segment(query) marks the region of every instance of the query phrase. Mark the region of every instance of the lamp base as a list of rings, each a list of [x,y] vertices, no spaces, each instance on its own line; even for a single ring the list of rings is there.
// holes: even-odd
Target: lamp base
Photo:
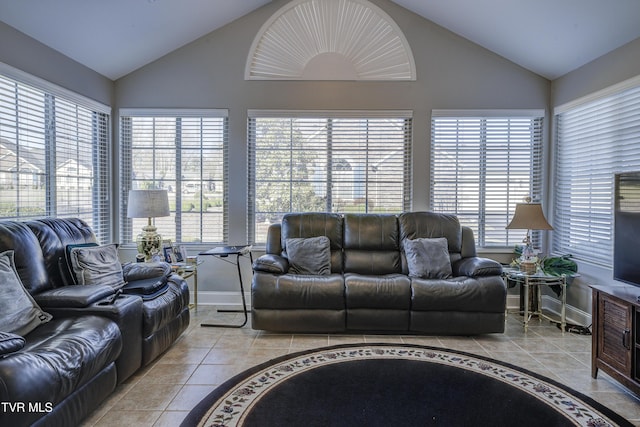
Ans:
[[[530,275],[535,274],[537,270],[537,263],[530,261],[521,261],[519,265],[520,265],[520,270],[524,273]]]
[[[156,232],[157,228],[152,225],[148,225],[142,228],[143,232],[138,235],[136,240],[137,244],[138,253],[144,255],[145,262],[150,262],[153,256],[160,253],[162,248],[162,236]]]

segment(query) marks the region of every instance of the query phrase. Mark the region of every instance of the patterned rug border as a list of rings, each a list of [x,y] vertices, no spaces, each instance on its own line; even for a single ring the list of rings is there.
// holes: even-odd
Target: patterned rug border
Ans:
[[[521,390],[542,401],[550,407],[562,413],[576,425],[593,427],[598,426],[632,426],[628,421],[610,409],[600,404],[593,399],[556,381],[518,366],[479,355],[458,350],[414,344],[368,343],[364,344],[346,344],[324,347],[287,354],[252,367],[234,376],[216,388],[191,410],[181,426],[200,426],[223,427],[240,425],[244,417],[255,403],[275,385],[285,380],[308,370],[334,363],[357,360],[385,359],[395,359],[399,358],[437,363],[470,370],[506,383]]]

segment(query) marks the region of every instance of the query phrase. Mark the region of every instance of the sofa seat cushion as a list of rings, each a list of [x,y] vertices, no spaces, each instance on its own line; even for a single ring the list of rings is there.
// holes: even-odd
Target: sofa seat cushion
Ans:
[[[287,274],[278,276],[265,273],[256,272],[253,283],[252,292],[252,303],[254,308],[287,309],[345,309],[344,290],[344,280],[342,274],[334,274],[321,276],[313,275],[299,275]]]
[[[411,281],[407,276],[398,274],[392,274],[377,276],[371,276],[349,273],[345,275],[345,284],[346,304],[347,308],[369,308],[392,309],[402,309],[409,310],[411,302]]]
[[[0,401],[39,402],[57,404],[78,389],[89,382],[120,355],[122,348],[121,334],[116,324],[107,318],[96,316],[82,316],[80,317],[57,318],[37,328],[27,336],[25,346],[19,351],[0,359],[0,377],[4,383],[0,390]]]
[[[501,277],[497,276],[473,278],[462,276],[449,279],[425,279],[415,278],[411,279],[412,299],[411,311],[451,311],[474,312],[504,312],[506,299],[506,287]]]

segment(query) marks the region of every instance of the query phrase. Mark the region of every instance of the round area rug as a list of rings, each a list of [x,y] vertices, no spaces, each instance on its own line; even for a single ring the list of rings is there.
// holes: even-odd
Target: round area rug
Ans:
[[[204,426],[211,427],[234,426],[415,426],[437,425],[442,426],[503,426],[507,425],[530,426],[632,426],[624,418],[586,396],[547,378],[502,362],[467,353],[439,348],[400,344],[359,344],[328,347],[286,355],[250,369],[236,376],[214,390],[189,413],[182,426]]]

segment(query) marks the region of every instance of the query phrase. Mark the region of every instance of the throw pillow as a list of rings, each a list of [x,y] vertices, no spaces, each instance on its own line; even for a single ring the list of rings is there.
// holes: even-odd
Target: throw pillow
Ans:
[[[0,358],[12,353],[18,351],[24,347],[26,341],[23,337],[13,333],[4,332],[0,332]]]
[[[418,278],[441,279],[445,279],[452,276],[452,269],[448,249],[448,243],[446,238],[419,238],[411,240],[408,239],[403,242],[409,272],[409,276]]]
[[[285,240],[285,246],[289,263],[289,272],[296,274],[323,275],[329,275],[331,272],[331,264],[330,241],[328,237],[323,236],[308,238],[290,238]]]
[[[14,256],[14,251],[11,250],[0,253],[0,330],[6,332],[14,333],[21,336],[26,335],[38,326],[51,320],[52,316],[41,309],[29,293],[24,287],[19,277],[15,267]]]
[[[78,247],[83,247],[98,246],[98,243],[84,243],[80,244],[71,244],[66,246],[65,251],[65,255],[64,259],[60,256],[59,263],[59,267],[64,286],[77,285],[78,283],[75,277],[73,269],[71,262],[71,257],[70,253],[73,248]]]
[[[125,284],[122,267],[118,256],[116,243],[102,246],[80,246],[72,247],[69,251],[69,259],[76,281],[78,285],[109,285],[116,289],[122,288]]]

